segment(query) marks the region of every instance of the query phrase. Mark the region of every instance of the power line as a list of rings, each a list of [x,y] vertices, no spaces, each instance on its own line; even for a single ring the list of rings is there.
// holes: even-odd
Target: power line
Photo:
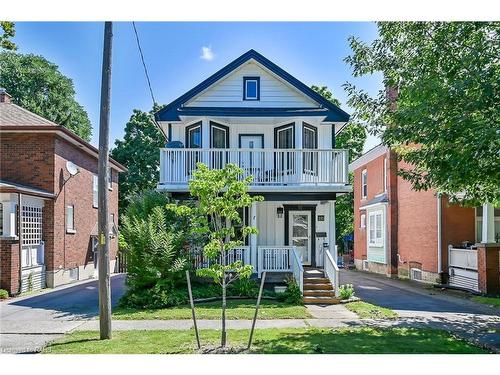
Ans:
[[[156,100],[155,100],[150,80],[147,68],[145,62],[144,57],[139,38],[135,23],[136,22],[132,22],[133,27],[139,52],[141,57],[142,63],[147,81],[149,88],[150,93],[153,103],[153,108],[156,104]]]

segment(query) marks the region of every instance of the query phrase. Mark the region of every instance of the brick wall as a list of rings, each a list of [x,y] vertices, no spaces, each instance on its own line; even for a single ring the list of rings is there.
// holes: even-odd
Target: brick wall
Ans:
[[[98,159],[54,134],[3,133],[1,137],[0,149],[2,157],[0,159],[1,178],[10,181],[43,189],[56,194],[56,199],[46,200],[43,213],[43,239],[45,243],[45,263],[48,275],[52,272],[79,267],[94,266],[89,257],[90,245],[90,234],[97,221],[97,208],[92,207],[93,197],[93,174],[97,173]],[[113,169],[113,179],[112,188],[109,192],[109,213],[114,214],[116,226],[118,224],[118,172]],[[74,205],[75,225],[76,233],[66,233],[65,210],[66,205]],[[70,179],[64,184],[69,177],[66,167],[68,159],[80,168],[80,173]],[[113,238],[110,245],[110,260],[115,259],[118,247],[118,240]],[[2,262],[2,272],[4,267]]]
[[[56,177],[54,181],[54,191],[60,192],[58,197],[52,204],[55,215],[53,225],[55,257],[51,270],[56,270],[61,266],[65,269],[71,269],[89,263],[90,239],[90,234],[97,222],[97,208],[93,208],[93,175],[97,173],[97,159],[88,154],[81,151],[75,146],[57,138],[55,142],[55,154],[54,173]],[[118,226],[118,173],[113,170],[113,177],[112,190],[109,190],[109,212],[115,216],[115,222]],[[75,233],[67,233],[65,222],[65,208],[69,205],[74,205],[74,219]],[[70,176],[66,169],[66,163],[68,159],[79,167],[80,172],[76,175],[67,180]],[[114,259],[117,251],[117,238],[111,240],[110,251],[110,259]],[[64,180],[68,181],[63,186]]]
[[[12,239],[0,239],[0,263],[1,267],[0,282],[0,289],[6,289],[11,295],[19,293],[19,269],[20,265],[19,252],[19,241]]]
[[[0,145],[0,163],[1,179],[28,185],[54,193],[53,187],[54,153],[54,148],[53,135],[47,134],[31,133],[2,133]]]
[[[437,228],[437,198],[434,191],[421,191],[417,192],[412,189],[411,183],[399,177],[398,182],[398,251],[401,259],[404,263],[399,263],[400,268],[408,269],[411,266],[415,268],[420,268],[425,271],[437,273],[437,239],[438,235]],[[408,168],[407,164],[399,161],[398,168]]]

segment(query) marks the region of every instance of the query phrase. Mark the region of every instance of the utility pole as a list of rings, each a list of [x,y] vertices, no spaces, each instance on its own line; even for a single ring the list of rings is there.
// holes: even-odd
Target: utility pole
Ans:
[[[111,299],[110,282],[109,227],[108,223],[109,219],[108,200],[108,175],[109,131],[110,106],[111,90],[111,67],[112,45],[112,22],[105,22],[102,74],[99,134],[98,184],[98,224],[99,246],[98,272],[99,278],[99,288],[100,340],[111,339],[112,334],[111,329]]]

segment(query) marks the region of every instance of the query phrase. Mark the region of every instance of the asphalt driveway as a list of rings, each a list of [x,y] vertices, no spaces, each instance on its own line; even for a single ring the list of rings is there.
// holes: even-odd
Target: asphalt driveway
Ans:
[[[9,353],[36,352],[48,342],[75,328],[98,315],[98,289],[97,280],[91,280],[80,283],[55,289],[41,294],[11,300],[0,303],[0,352]],[[125,290],[125,274],[111,276],[111,293],[113,306],[115,306]]]
[[[500,308],[492,307],[471,301],[467,299],[452,295],[451,291],[437,289],[416,282],[393,279],[384,276],[358,271],[341,270],[340,279],[340,284],[353,284],[356,295],[366,302],[389,308],[397,312],[400,317],[392,326],[415,326],[444,329],[455,333],[467,339],[496,350],[500,352]]]

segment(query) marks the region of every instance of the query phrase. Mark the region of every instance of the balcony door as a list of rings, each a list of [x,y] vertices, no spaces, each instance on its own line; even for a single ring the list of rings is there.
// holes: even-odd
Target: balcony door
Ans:
[[[254,179],[256,179],[264,173],[264,156],[261,150],[264,146],[264,134],[239,134],[239,145],[242,150],[239,159],[240,167],[244,169],[245,173],[254,175]]]
[[[229,129],[228,127],[214,122],[210,122],[210,149],[225,149],[229,148]],[[222,169],[228,161],[229,155],[228,151],[217,150],[213,150],[212,153],[211,163],[212,163],[211,167],[215,169]]]

